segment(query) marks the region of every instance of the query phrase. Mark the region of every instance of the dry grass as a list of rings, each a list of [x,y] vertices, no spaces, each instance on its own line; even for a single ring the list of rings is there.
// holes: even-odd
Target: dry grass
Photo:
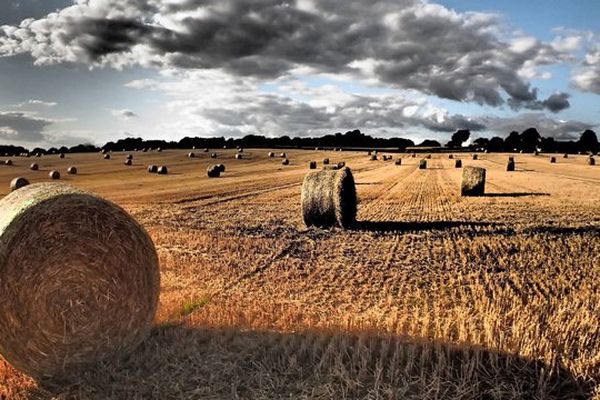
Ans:
[[[360,398],[380,399],[433,398],[600,398],[596,388],[600,374],[600,167],[587,165],[586,156],[572,156],[552,166],[547,154],[519,156],[519,171],[505,172],[507,154],[481,154],[477,162],[464,154],[453,154],[466,165],[477,165],[487,169],[486,195],[475,199],[458,196],[462,173],[446,155],[433,155],[426,170],[418,171],[419,158],[406,158],[401,166],[372,162],[360,152],[343,152],[345,161],[353,171],[360,200],[356,230],[305,229],[300,212],[300,190],[307,164],[317,153],[289,150],[295,164],[285,168],[264,157],[232,165],[222,180],[210,180],[201,172],[213,161],[204,153],[191,161],[185,151],[167,151],[139,155],[140,163],[124,170],[119,162],[98,160],[98,155],[69,155],[68,162],[75,162],[87,173],[64,178],[69,182],[97,192],[123,205],[144,224],[157,245],[161,266],[162,288],[159,311],[152,336],[129,360],[108,362],[82,374],[78,382],[62,386],[39,385],[0,362],[0,398],[163,399],[196,398],[299,399]],[[16,158],[14,168],[0,169],[1,188],[6,194],[11,177],[24,176],[33,182],[47,179],[47,173],[30,172],[25,158]],[[144,164],[168,164],[173,173],[165,179],[144,172]],[[64,169],[68,160],[46,159],[43,168]],[[334,164],[340,161],[339,153],[324,151]],[[219,157],[232,160],[236,150],[226,150]]]

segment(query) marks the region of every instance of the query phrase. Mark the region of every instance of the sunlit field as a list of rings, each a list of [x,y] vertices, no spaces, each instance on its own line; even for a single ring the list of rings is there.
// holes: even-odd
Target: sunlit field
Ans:
[[[453,154],[467,165],[487,168],[486,195],[481,197],[460,197],[461,172],[447,154],[433,154],[425,171],[417,168],[422,155],[394,154],[391,161],[370,161],[366,152],[286,151],[291,165],[283,166],[280,158],[267,158],[268,149],[247,149],[242,160],[234,159],[235,150],[219,150],[216,161],[197,149],[195,158],[187,158],[188,149],[133,154],[133,166],[124,165],[125,153],[114,153],[109,161],[98,154],[47,155],[40,158],[13,157],[13,166],[0,165],[0,192],[7,195],[11,178],[22,176],[33,182],[47,181],[50,169],[61,171],[61,181],[92,191],[123,206],[147,229],[158,250],[162,279],[159,309],[151,336],[129,357],[110,361],[83,371],[73,383],[37,383],[0,361],[0,399],[186,399],[209,398],[274,399],[399,399],[444,398],[483,399],[530,398],[547,399],[600,398],[600,272],[600,166],[588,166],[585,156],[480,153],[477,161],[465,152]],[[300,191],[310,161],[321,163],[326,156],[334,164],[343,160],[353,171],[359,200],[357,225],[350,230],[306,228],[301,218]],[[227,167],[220,178],[208,179],[205,169],[218,161]],[[148,174],[147,164],[167,165],[168,175]],[[516,172],[505,172],[508,155],[515,156]],[[67,175],[66,168],[74,164],[79,174]],[[39,172],[28,169],[33,161],[40,165]],[[401,166],[393,164],[401,156]]]

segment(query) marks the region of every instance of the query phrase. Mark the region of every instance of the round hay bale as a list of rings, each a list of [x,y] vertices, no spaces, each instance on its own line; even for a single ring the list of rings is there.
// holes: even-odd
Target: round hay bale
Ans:
[[[509,163],[510,161],[514,162],[514,157],[513,156],[509,156],[508,159]]]
[[[472,160],[478,160],[478,155],[477,154],[473,154],[472,156]]]
[[[318,171],[308,173],[303,182],[301,198],[303,218],[306,225],[327,228],[335,226],[347,228],[354,224],[356,217],[357,198],[354,180],[350,168],[341,168],[343,169],[333,170],[325,169]]]
[[[158,147],[156,151],[158,152],[162,152],[162,148]]]
[[[101,153],[103,154],[107,154],[107,150],[105,149],[101,149]],[[137,149],[136,150],[137,152]]]
[[[515,171],[515,164],[514,160],[509,159],[508,163],[507,161],[506,171],[511,172],[511,171]]]
[[[368,155],[371,156],[372,155],[372,151],[368,151]]]
[[[538,156],[539,155],[539,151],[535,150],[537,151],[534,151],[534,156]]]
[[[427,167],[427,160],[425,159],[421,159],[419,165],[419,169],[426,169]]]
[[[149,149],[145,148],[141,151],[145,153],[149,151],[147,150]]]
[[[60,153],[59,156],[59,158],[63,159],[64,157],[65,159],[65,154],[64,153]]]
[[[378,159],[377,156],[378,155],[374,155],[374,154],[370,156],[370,160],[372,161],[376,161]]]
[[[224,173],[226,169],[224,165],[225,164],[217,164],[216,166],[218,167],[221,173]]]
[[[76,167],[74,166],[70,166],[67,170],[68,174],[72,175],[76,175],[78,171]]]
[[[132,154],[128,154],[126,157],[126,159],[131,160],[133,159],[133,155]]]
[[[10,166],[14,165],[13,164],[12,160],[10,159],[8,159],[4,161],[5,165]]]
[[[39,169],[39,165],[36,163],[32,163],[30,166],[30,170],[37,171]]]
[[[550,163],[556,163],[556,156],[555,158],[554,156],[550,158]]]
[[[269,152],[268,155],[269,158],[272,158],[276,155],[272,152]]]
[[[105,154],[104,155],[104,159],[108,160],[111,159],[111,155],[107,153]]]
[[[427,157],[427,159],[431,159],[432,157],[430,153],[429,155],[427,155],[426,159]]]
[[[399,158],[395,160],[395,164],[396,166],[400,166],[402,164],[402,160]]]
[[[38,158],[39,158],[43,155],[41,153],[37,153],[35,156]],[[31,156],[27,153],[26,157],[30,157]]]
[[[323,161],[324,166],[325,165],[328,165],[330,162],[329,158],[325,158]]]
[[[416,156],[415,152],[414,154],[413,152],[411,155],[412,158],[415,158]]]
[[[193,152],[189,152],[188,154],[188,158],[195,158],[195,153]]]
[[[458,159],[456,159],[455,162],[455,168],[462,168],[462,160]]]
[[[10,186],[10,190],[11,192],[21,188],[30,184],[30,183],[26,178],[20,177],[16,177],[11,181]]]
[[[57,171],[55,170],[53,170],[49,172],[49,178],[56,180],[60,179],[60,173]]]
[[[592,166],[596,165],[594,164],[596,163],[594,158],[593,157],[589,157],[587,160],[588,165]]]
[[[566,152],[563,156],[563,158],[566,158],[564,159],[568,158],[568,154]]]
[[[217,158],[217,153],[213,153],[215,152],[211,153],[211,158]]]
[[[168,173],[168,168],[165,166],[161,166],[157,169],[157,173],[163,175],[169,174]]]
[[[235,159],[243,159],[243,157],[241,153],[239,153],[235,155]]]
[[[343,160],[342,162],[338,162],[337,167],[338,165],[338,169],[341,169],[345,167],[346,165],[346,164]]]
[[[227,149],[227,146],[225,145],[224,144],[223,149]]]
[[[158,169],[159,168],[155,165],[148,165],[147,169],[149,173],[157,173]]]
[[[16,368],[36,378],[65,378],[78,371],[82,366],[95,364],[110,357],[122,357],[130,353],[149,333],[157,306],[160,282],[157,254],[151,239],[142,227],[119,206],[68,185],[53,183],[32,184],[8,195],[0,201],[0,304],[0,354]]]
[[[220,169],[218,165],[212,165],[207,168],[207,174],[209,178],[215,178],[220,177],[221,170]]]
[[[125,165],[127,166],[131,166],[132,164],[132,160],[130,159],[126,159],[124,162]]]
[[[205,147],[204,152],[209,152],[209,150],[210,149],[206,148]]]
[[[485,189],[485,185],[486,171],[484,168],[468,166],[465,166],[463,169],[462,181],[461,186],[461,196],[483,196]]]
[[[282,160],[282,165],[289,165],[289,159],[285,158],[287,159]]]
[[[192,149],[195,150],[196,148],[195,144],[193,147],[192,145]]]
[[[453,157],[454,159],[453,154],[449,154],[448,159],[453,159]]]
[[[243,153],[244,152],[243,148],[239,147],[241,148],[238,148],[238,153]]]
[[[309,169],[317,169],[317,162],[315,161],[310,161],[309,165]]]
[[[286,158],[287,156],[285,152],[281,153],[280,154],[280,158]]]

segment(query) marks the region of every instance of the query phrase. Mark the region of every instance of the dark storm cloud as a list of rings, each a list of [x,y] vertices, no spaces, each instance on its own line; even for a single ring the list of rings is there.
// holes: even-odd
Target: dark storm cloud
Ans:
[[[560,92],[553,94],[546,99],[542,101],[538,100],[523,100],[509,99],[508,103],[513,109],[517,110],[523,108],[534,110],[541,110],[546,109],[554,113],[559,112],[570,107],[569,94]]]
[[[0,112],[0,138],[13,141],[36,142],[44,141],[45,137],[42,133],[45,128],[53,123],[51,120],[36,117],[23,112]]]
[[[542,113],[527,113],[505,118],[495,117],[482,117],[480,121],[488,126],[488,130],[503,137],[512,131],[516,131],[521,132],[530,127],[534,127],[539,131],[542,136],[555,138],[557,140],[576,140],[585,129],[591,129],[597,127],[595,125],[580,121],[570,120],[565,121],[553,119],[548,117]]]
[[[499,22],[493,15],[476,13],[458,14],[441,6],[414,0],[345,1],[321,0],[276,1],[272,0],[191,0],[172,2],[153,0],[98,0],[92,3],[83,2],[36,21],[25,21],[18,27],[4,27],[0,32],[0,54],[31,53],[38,63],[75,62],[120,66],[137,63],[147,66],[191,68],[221,68],[235,75],[274,78],[290,72],[294,67],[309,67],[319,72],[358,74],[398,88],[414,89],[443,98],[496,106],[503,105],[507,96],[512,107],[547,108],[554,112],[569,106],[566,98],[538,99],[536,89],[518,73],[526,64],[546,65],[562,61],[568,56],[549,44],[536,41],[516,46],[498,37]]]

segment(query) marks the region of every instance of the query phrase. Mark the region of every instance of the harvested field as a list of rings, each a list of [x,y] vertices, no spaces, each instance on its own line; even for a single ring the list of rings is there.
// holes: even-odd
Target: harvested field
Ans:
[[[507,153],[480,154],[477,161],[466,153],[433,154],[425,170],[418,170],[420,159],[401,153],[402,165],[372,162],[366,152],[285,150],[292,164],[283,168],[280,158],[270,158],[266,149],[244,149],[244,159],[233,162],[236,149],[219,150],[219,161],[227,165],[227,172],[218,179],[207,178],[207,167],[215,162],[206,151],[188,159],[188,150],[136,153],[134,166],[123,166],[124,152],[106,160],[96,153],[43,158],[37,171],[30,171],[28,158],[13,157],[13,166],[0,166],[0,191],[5,195],[13,178],[20,175],[32,183],[46,181],[51,170],[62,172],[61,181],[89,190],[121,205],[142,223],[156,244],[161,268],[161,289],[159,309],[151,337],[127,359],[107,362],[83,372],[78,381],[66,385],[38,384],[0,360],[0,399],[186,399],[209,398],[278,399],[541,398],[600,398],[600,167],[588,165],[586,155],[572,155],[553,165],[548,154],[519,154],[515,172],[506,172]],[[353,172],[359,201],[356,225],[350,230],[307,228],[302,219],[300,192],[309,161],[328,157],[333,165],[343,160]],[[485,196],[460,197],[462,170],[454,167],[457,158],[465,165],[487,169]],[[168,165],[168,176],[147,173],[147,165]],[[69,165],[78,165],[78,175],[65,174]]]

